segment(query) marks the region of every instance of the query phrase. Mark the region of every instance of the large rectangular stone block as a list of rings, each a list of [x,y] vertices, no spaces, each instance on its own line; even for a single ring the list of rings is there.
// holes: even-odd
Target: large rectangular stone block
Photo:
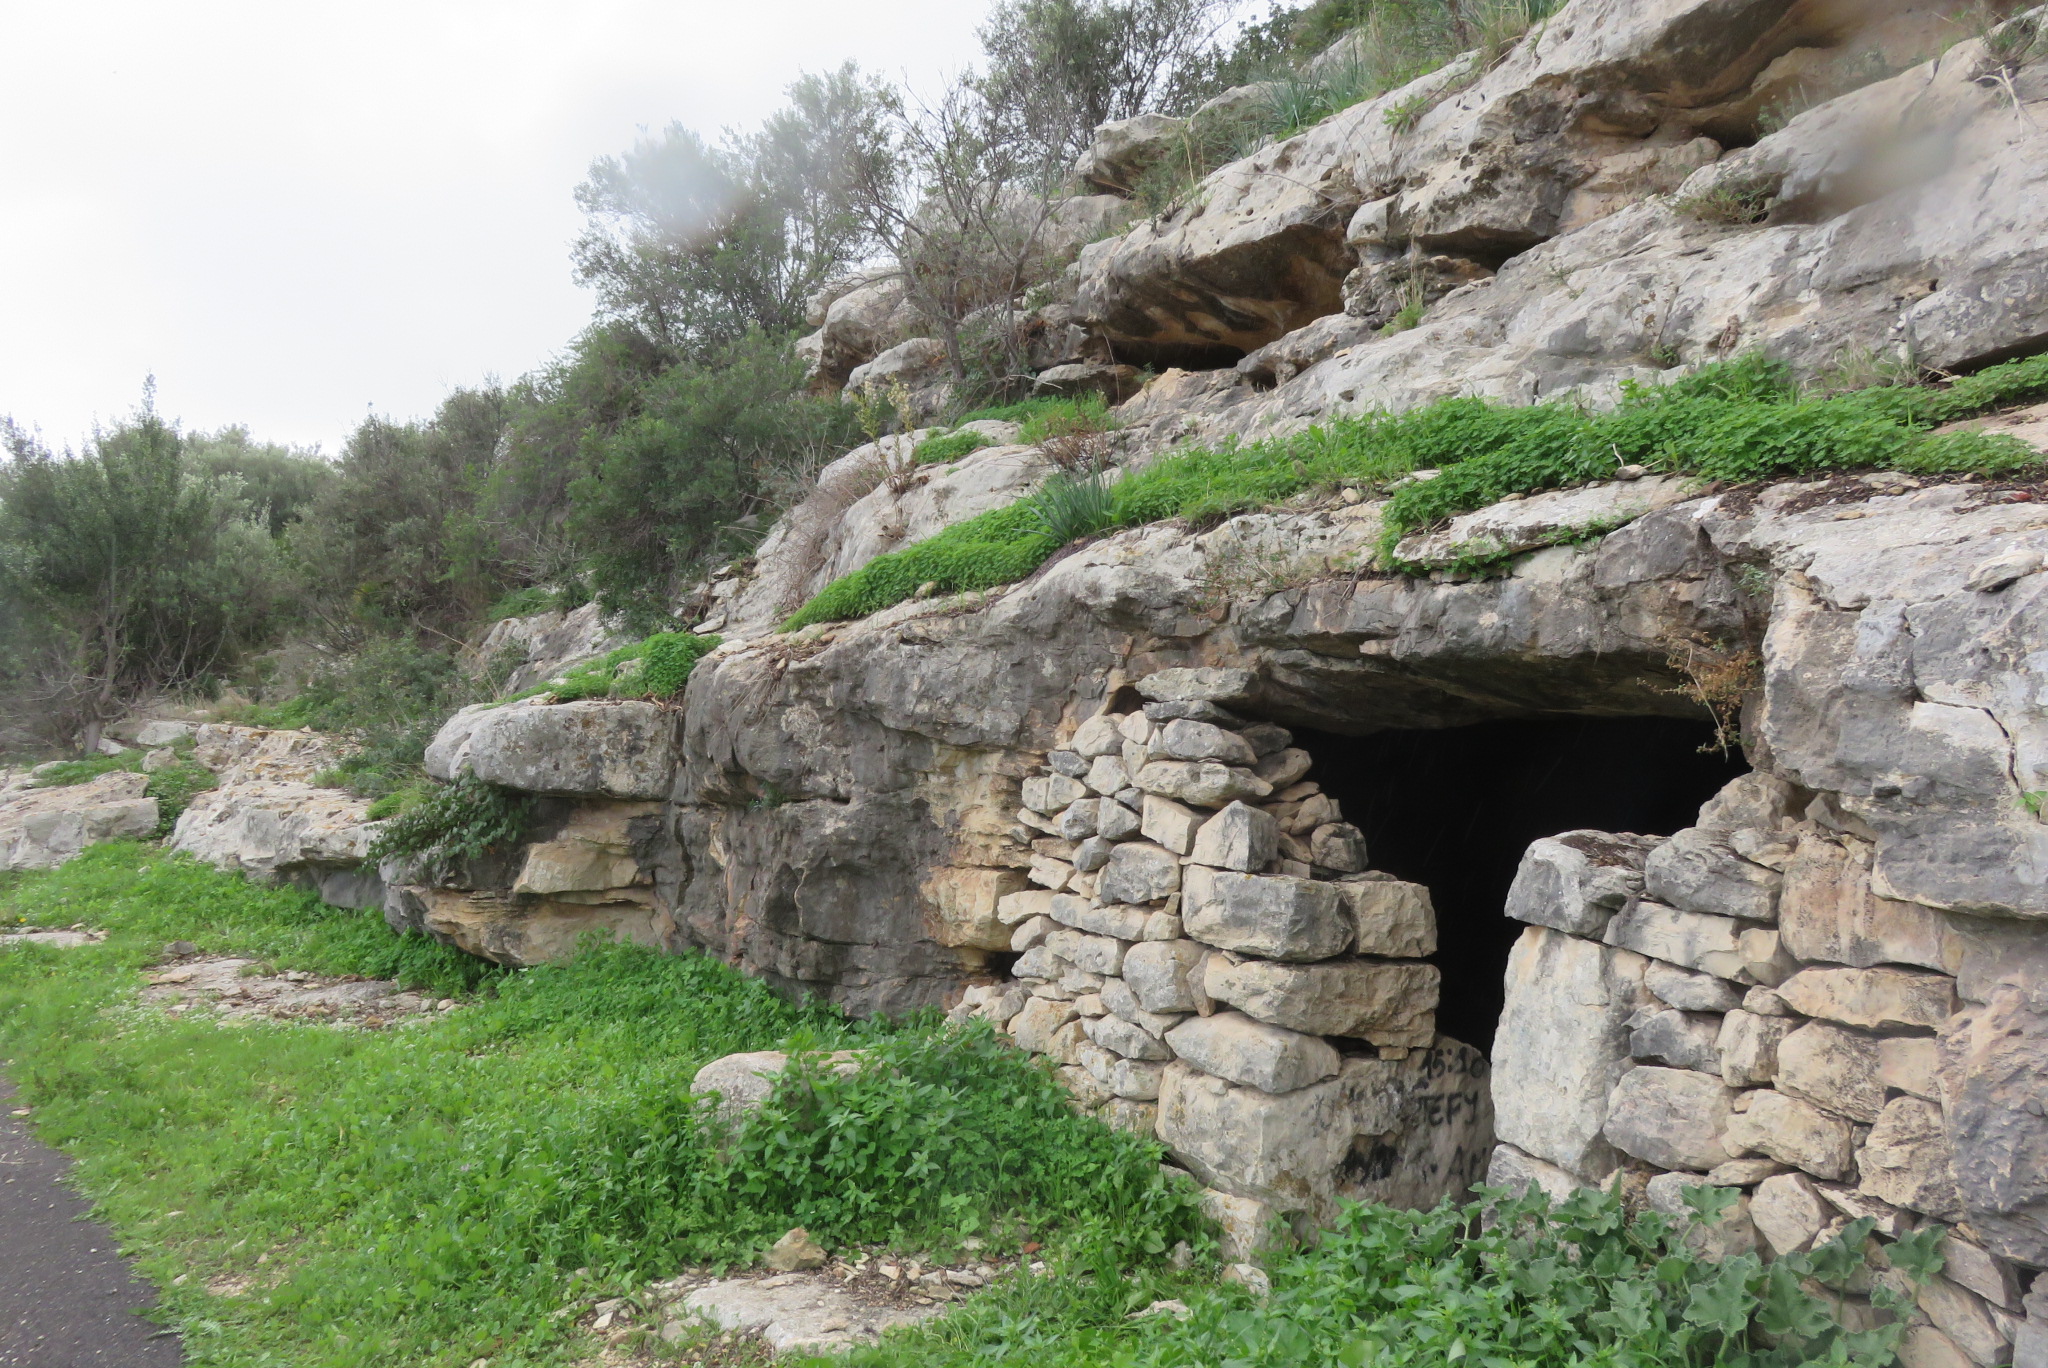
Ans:
[[[1600,937],[1615,912],[1643,889],[1642,865],[1650,843],[1642,838],[1587,830],[1568,832],[1532,843],[1522,858],[1506,900],[1505,913],[1510,919],[1592,937]]]
[[[1504,1011],[1495,1037],[1492,1088],[1499,1138],[1586,1181],[1599,1181],[1616,1165],[1615,1153],[1602,1135],[1610,1094],[1619,1078],[1633,1067],[1628,1048],[1629,1019],[1644,1000],[1642,981],[1645,962],[1641,956],[1545,928],[1530,928],[1518,939],[1508,962]]]
[[[1622,1076],[1610,1099],[1605,1131],[1608,1141],[1625,1153],[1667,1169],[1705,1171],[1734,1157],[1727,1140],[1735,1093],[1716,1076],[1691,1070],[1641,1066]]]
[[[1435,1039],[1434,1010],[1438,1003],[1440,974],[1435,965],[1368,961],[1333,961],[1303,965],[1250,959],[1234,965],[1219,957],[1212,958],[1205,981],[1208,995],[1265,1022],[1312,1034],[1364,1039],[1376,1045],[1422,1047]]]
[[[1197,832],[1189,854],[1192,861],[1198,864],[1243,872],[1256,872],[1266,867],[1277,855],[1280,825],[1271,814],[1234,801],[1203,823]]]
[[[1950,939],[1945,915],[1932,908],[1877,896],[1870,887],[1871,850],[1866,843],[1808,833],[1800,839],[1794,859],[1787,865],[1780,903],[1780,928],[1787,950],[1800,959],[1855,967],[1900,964],[1952,971]]]
[[[1336,885],[1355,928],[1354,949],[1360,954],[1400,958],[1422,958],[1435,953],[1438,943],[1436,920],[1429,891],[1425,886],[1382,877],[1345,879]]]
[[[1954,981],[1946,975],[1890,968],[1844,969],[1817,967],[1802,970],[1777,986],[1777,994],[1797,1012],[1871,1030],[1890,1031],[1939,1028],[1957,1008]]]
[[[1745,979],[1748,959],[1741,942],[1743,924],[1730,918],[1685,911],[1642,899],[1623,910],[1610,921],[1604,934],[1606,944],[1627,948],[1649,957],[1732,980]]]
[[[1316,1037],[1265,1023],[1236,1012],[1220,1012],[1211,1016],[1188,1018],[1167,1034],[1166,1043],[1180,1059],[1219,1077],[1273,1094],[1292,1092],[1338,1073],[1341,1060],[1333,1046]]]
[[[1244,874],[1191,865],[1186,869],[1181,916],[1189,936],[1219,948],[1278,960],[1307,961],[1326,959],[1341,953],[1352,943],[1353,929],[1336,885],[1303,878]]]

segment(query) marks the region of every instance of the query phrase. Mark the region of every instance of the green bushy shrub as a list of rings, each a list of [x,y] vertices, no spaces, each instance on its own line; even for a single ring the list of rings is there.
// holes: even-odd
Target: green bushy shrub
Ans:
[[[434,874],[444,875],[463,860],[478,858],[519,844],[533,817],[534,799],[465,774],[451,783],[435,788],[397,812],[379,834],[368,851],[370,860],[406,859],[416,861]]]
[[[1061,545],[1043,533],[1028,507],[1020,502],[976,516],[899,551],[882,555],[855,571],[832,582],[784,621],[783,630],[794,630],[812,623],[859,618],[908,599],[928,582],[947,593],[984,589],[1021,579]]]
[[[1059,547],[1111,525],[1114,517],[1114,492],[1101,471],[1077,474],[1055,470],[1025,502],[1038,530]]]

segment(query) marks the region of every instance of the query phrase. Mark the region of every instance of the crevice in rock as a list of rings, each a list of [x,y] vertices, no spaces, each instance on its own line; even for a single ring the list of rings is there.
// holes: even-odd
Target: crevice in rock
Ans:
[[[1533,840],[1578,828],[1667,835],[1695,822],[1701,804],[1749,767],[1739,758],[1700,748],[1712,740],[1712,724],[1688,719],[1571,717],[1500,721],[1433,730],[1403,730],[1358,737],[1295,730],[1295,744],[1314,756],[1314,776],[1365,835],[1372,867],[1429,887],[1437,914],[1443,989],[1437,1020],[1441,1033],[1489,1051],[1500,1012],[1507,955],[1522,928],[1504,916],[1505,897],[1523,853]]]

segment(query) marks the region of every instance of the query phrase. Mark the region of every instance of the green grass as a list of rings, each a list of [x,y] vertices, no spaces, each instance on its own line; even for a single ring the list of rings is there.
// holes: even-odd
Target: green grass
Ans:
[[[1338,486],[1384,487],[1413,469],[1439,469],[1442,475],[1395,491],[1385,510],[1381,562],[1390,569],[1414,572],[1391,555],[1400,537],[1505,497],[1610,478],[1623,463],[1713,481],[1739,483],[1805,474],[1865,469],[2008,476],[2041,469],[2041,454],[2011,437],[1978,432],[1932,434],[1928,428],[2005,404],[2048,394],[2048,355],[2005,363],[1941,387],[1885,385],[1834,395],[1805,395],[1784,365],[1754,354],[1710,366],[1664,386],[1631,386],[1617,409],[1598,414],[1565,402],[1516,407],[1473,398],[1446,399],[1409,412],[1342,419],[1287,437],[1249,444],[1177,451],[1125,476],[1115,485],[1109,527],[1132,527],[1166,519],[1210,520]],[[783,628],[861,617],[909,598],[928,582],[944,593],[985,589],[1026,577],[1063,544],[1046,535],[1026,500],[963,522],[835,580],[788,619]]]
[[[913,453],[914,461],[919,464],[939,464],[957,460],[977,450],[993,445],[990,438],[978,431],[956,431],[944,435],[927,438],[918,443]]]
[[[579,1298],[624,1293],[693,1261],[746,1261],[799,1221],[828,1245],[859,1239],[944,1252],[972,1232],[1002,1251],[1036,1239],[1124,1268],[1200,1231],[1187,1185],[1163,1178],[1156,1147],[1074,1115],[1046,1066],[997,1043],[986,1029],[947,1034],[926,1023],[858,1025],[823,1007],[799,1006],[705,957],[597,945],[567,963],[510,973],[418,938],[393,938],[376,914],[334,910],[295,890],[256,886],[142,845],[102,845],[62,869],[0,884],[4,920],[105,928],[105,942],[70,951],[18,945],[0,953],[0,1049],[42,1136],[77,1158],[77,1181],[164,1296],[164,1317],[182,1331],[192,1364],[330,1368],[555,1365],[578,1361],[575,1331],[551,1313]],[[382,1032],[178,1018],[129,1006],[143,970],[172,938],[286,968],[390,977],[468,1002],[463,1010]],[[687,1087],[703,1062],[738,1049],[871,1047],[874,1062],[850,1080],[795,1071],[755,1122],[730,1135]],[[233,1274],[257,1280],[246,1296],[211,1296],[206,1283]]]

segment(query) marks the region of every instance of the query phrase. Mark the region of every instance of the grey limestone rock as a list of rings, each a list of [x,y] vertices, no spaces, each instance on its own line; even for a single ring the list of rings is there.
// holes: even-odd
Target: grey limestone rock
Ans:
[[[1631,1031],[1630,1050],[1633,1058],[1677,1068],[1722,1074],[1721,1059],[1716,1043],[1722,1024],[1720,1019],[1706,1014],[1688,1013],[1666,1009],[1647,1013]]]
[[[1128,841],[1112,846],[1097,891],[1104,902],[1142,904],[1164,899],[1180,889],[1182,878],[1180,861],[1170,850],[1142,841]]]
[[[1189,936],[1221,949],[1287,961],[1318,961],[1343,952],[1351,944],[1355,929],[1336,885],[1294,877],[1246,874],[1188,866],[1181,914]]]
[[[1609,1102],[1605,1135],[1616,1148],[1637,1158],[1668,1169],[1708,1170],[1734,1156],[1728,1137],[1736,1093],[1715,1076],[1691,1070],[1642,1066],[1622,1076]]]
[[[1277,856],[1279,833],[1278,821],[1271,814],[1239,802],[1232,802],[1200,826],[1187,853],[1194,863],[1243,872],[1259,872]]]
[[[1696,827],[1685,829],[1651,851],[1644,867],[1645,889],[1649,898],[1684,911],[1768,922],[1777,918],[1777,895],[1781,877],[1777,872],[1753,864],[1736,853],[1722,834]]]
[[[1506,915],[1515,920],[1587,936],[1601,936],[1614,913],[1643,889],[1642,867],[1647,843],[1640,838],[1590,831],[1573,831],[1532,842],[1519,865],[1506,899]]]
[[[1222,1079],[1274,1094],[1291,1092],[1336,1074],[1341,1063],[1336,1050],[1319,1038],[1262,1022],[1236,1012],[1220,1012],[1211,1016],[1190,1018],[1168,1033],[1166,1042],[1180,1059]]]
[[[1376,1045],[1421,1047],[1435,1039],[1434,1012],[1438,1000],[1439,972],[1434,965],[1335,960],[1305,966],[1250,959],[1233,965],[1212,958],[1204,981],[1208,996],[1237,1008],[1262,1021],[1312,1034],[1365,1039]]]

